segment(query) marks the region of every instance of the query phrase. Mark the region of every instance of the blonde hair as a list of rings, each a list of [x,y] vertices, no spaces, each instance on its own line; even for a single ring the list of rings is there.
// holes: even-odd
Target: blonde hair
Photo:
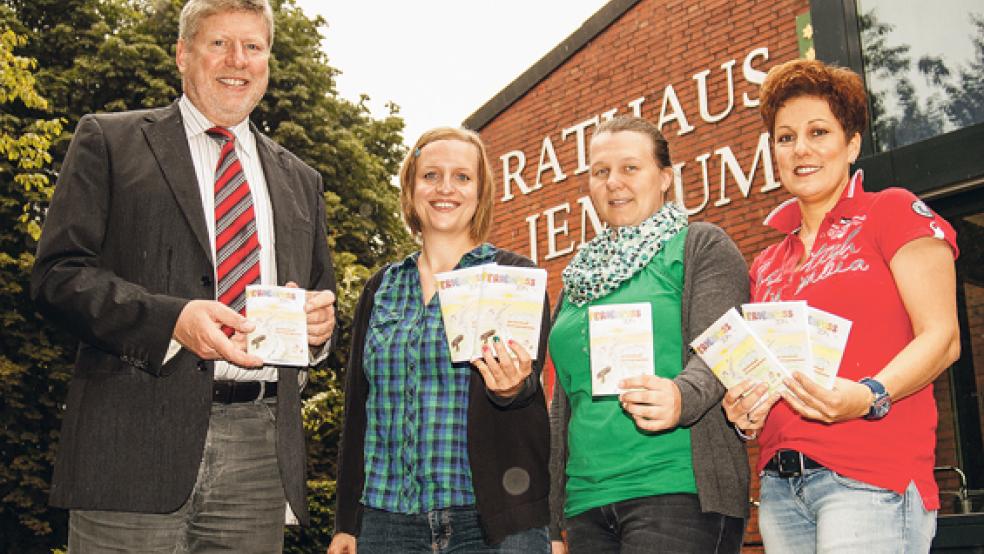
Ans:
[[[478,152],[478,205],[469,227],[469,237],[478,242],[483,242],[487,237],[492,226],[494,188],[493,177],[486,149],[478,134],[470,130],[448,127],[438,127],[425,132],[419,137],[402,162],[399,175],[401,188],[400,200],[403,219],[413,234],[419,234],[422,230],[420,218],[414,208],[415,180],[418,159],[422,148],[431,143],[442,140],[455,140],[474,145]]]

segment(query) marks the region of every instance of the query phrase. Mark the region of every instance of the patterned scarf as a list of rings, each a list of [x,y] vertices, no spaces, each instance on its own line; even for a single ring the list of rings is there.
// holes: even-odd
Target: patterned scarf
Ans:
[[[581,248],[562,274],[564,293],[569,301],[580,306],[609,294],[645,267],[667,242],[688,224],[686,212],[674,202],[667,202],[653,215],[638,225],[606,229]]]

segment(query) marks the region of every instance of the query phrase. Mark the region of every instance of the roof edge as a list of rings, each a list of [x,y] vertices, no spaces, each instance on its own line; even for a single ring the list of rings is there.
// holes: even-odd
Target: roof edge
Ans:
[[[485,127],[489,122],[512,105],[564,63],[591,40],[620,18],[625,13],[641,0],[611,0],[582,24],[579,28],[463,121],[463,127],[478,131]]]

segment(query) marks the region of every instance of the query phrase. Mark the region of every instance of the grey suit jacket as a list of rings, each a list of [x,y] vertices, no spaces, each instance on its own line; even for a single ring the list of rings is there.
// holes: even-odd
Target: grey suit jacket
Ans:
[[[80,121],[64,161],[39,244],[32,280],[32,294],[39,310],[53,322],[68,328],[81,341],[71,382],[51,490],[51,504],[67,508],[166,513],[178,509],[191,492],[201,460],[210,412],[213,366],[184,349],[161,365],[178,315],[188,300],[215,298],[211,250],[196,175],[177,102],[163,109],[83,116]],[[320,174],[253,128],[273,208],[278,282],[296,281],[301,288],[335,290],[335,281],[327,240]],[[277,447],[281,476],[289,503],[303,523],[308,520],[305,486],[305,455],[296,368],[279,368],[279,381],[295,385],[278,388]]]

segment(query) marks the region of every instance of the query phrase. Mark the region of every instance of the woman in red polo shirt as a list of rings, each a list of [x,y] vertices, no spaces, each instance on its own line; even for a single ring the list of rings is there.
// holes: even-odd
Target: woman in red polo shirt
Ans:
[[[933,472],[937,415],[931,382],[959,356],[954,260],[958,252],[952,227],[907,190],[896,188],[866,193],[860,170],[852,176],[848,170],[857,157],[868,116],[864,86],[858,74],[815,61],[796,60],[773,67],[762,85],[760,111],[774,142],[775,157],[784,187],[794,197],[777,207],[764,222],[786,236],[757,256],[750,271],[752,301],[800,300],[854,322],[837,378],[829,391],[798,372],[785,383],[789,390],[780,397],[766,397],[765,385],[746,382],[731,388],[722,401],[728,418],[745,438],[758,437],[761,452],[757,467],[761,474],[760,529],[767,552],[927,552],[935,531],[935,512],[940,504]]]

